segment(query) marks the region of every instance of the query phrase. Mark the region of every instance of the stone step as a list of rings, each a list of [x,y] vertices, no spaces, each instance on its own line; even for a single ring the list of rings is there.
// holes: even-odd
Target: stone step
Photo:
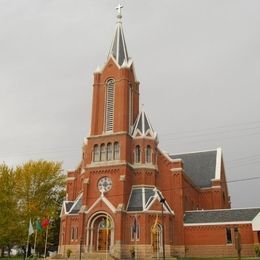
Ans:
[[[84,259],[95,260],[113,260],[116,258],[114,258],[108,254],[104,253],[85,253],[84,255]]]
[[[106,255],[106,253],[99,253],[95,252],[97,253],[82,253],[81,258],[81,260],[116,260],[118,259],[110,255]],[[51,257],[46,258],[49,260],[78,260],[80,259],[79,254],[72,254],[69,259],[59,254],[56,255]],[[173,257],[166,257],[165,260],[177,260],[177,258]],[[162,259],[164,258],[160,257],[156,258],[158,257],[152,256],[154,257],[150,258],[151,260]],[[139,257],[136,259],[141,260],[146,260],[143,258],[139,258]],[[131,259],[129,258],[123,258],[126,259]],[[123,260],[122,258],[121,260]]]

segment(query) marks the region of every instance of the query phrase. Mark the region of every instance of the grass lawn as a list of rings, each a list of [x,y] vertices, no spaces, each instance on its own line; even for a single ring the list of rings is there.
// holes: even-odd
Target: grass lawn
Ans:
[[[230,260],[239,259],[236,257],[181,257],[177,259],[180,260],[200,260],[198,259],[205,260],[222,260],[220,259],[226,260]],[[241,259],[245,260],[249,259],[248,260],[258,259],[260,260],[260,257],[241,257]]]

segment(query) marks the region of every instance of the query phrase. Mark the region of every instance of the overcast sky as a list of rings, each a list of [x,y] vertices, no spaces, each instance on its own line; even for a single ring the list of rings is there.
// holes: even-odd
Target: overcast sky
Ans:
[[[260,160],[260,91],[259,87],[260,79],[260,1],[218,0],[214,1],[204,0],[177,1],[173,0],[131,0],[123,2],[123,26],[129,55],[133,58],[138,79],[140,83],[141,101],[154,129],[158,132],[161,149],[170,153],[176,153],[209,150],[219,147],[223,149],[226,174],[233,207],[260,207],[260,178]],[[105,63],[115,28],[117,0],[0,0],[0,161],[12,166],[31,160],[42,159],[63,161],[64,170],[75,168],[80,161],[83,139],[89,134],[93,71]]]

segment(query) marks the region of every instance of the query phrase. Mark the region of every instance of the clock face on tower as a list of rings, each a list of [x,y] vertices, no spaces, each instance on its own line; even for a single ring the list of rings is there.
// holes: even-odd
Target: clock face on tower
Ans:
[[[106,192],[110,190],[112,186],[112,180],[108,177],[102,177],[98,182],[98,188],[100,192]]]

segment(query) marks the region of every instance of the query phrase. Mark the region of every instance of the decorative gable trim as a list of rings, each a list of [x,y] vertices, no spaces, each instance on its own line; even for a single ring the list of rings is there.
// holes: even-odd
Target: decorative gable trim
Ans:
[[[116,209],[112,203],[105,197],[103,191],[100,196],[92,205],[86,212],[86,214],[90,212],[100,201],[103,201],[112,212],[115,213],[116,211]]]
[[[221,168],[222,154],[222,150],[221,148],[217,148],[216,163],[215,178],[216,180],[220,180],[221,176]]]
[[[155,187],[153,191],[154,191],[155,195],[150,198],[147,202],[145,206],[144,204],[144,211],[149,211],[152,206],[155,202],[155,201],[159,201],[159,203],[161,199],[165,199],[164,198],[161,192]],[[163,205],[164,211],[165,213],[169,213],[173,215],[175,215],[173,210],[170,207],[166,200],[165,201]],[[151,201],[149,200],[152,199]]]
[[[253,231],[260,231],[260,211],[255,217],[252,222],[252,227]]]
[[[83,195],[83,193],[80,193],[74,202],[74,203],[70,209],[68,213],[69,214],[70,214],[77,204],[82,197]]]

